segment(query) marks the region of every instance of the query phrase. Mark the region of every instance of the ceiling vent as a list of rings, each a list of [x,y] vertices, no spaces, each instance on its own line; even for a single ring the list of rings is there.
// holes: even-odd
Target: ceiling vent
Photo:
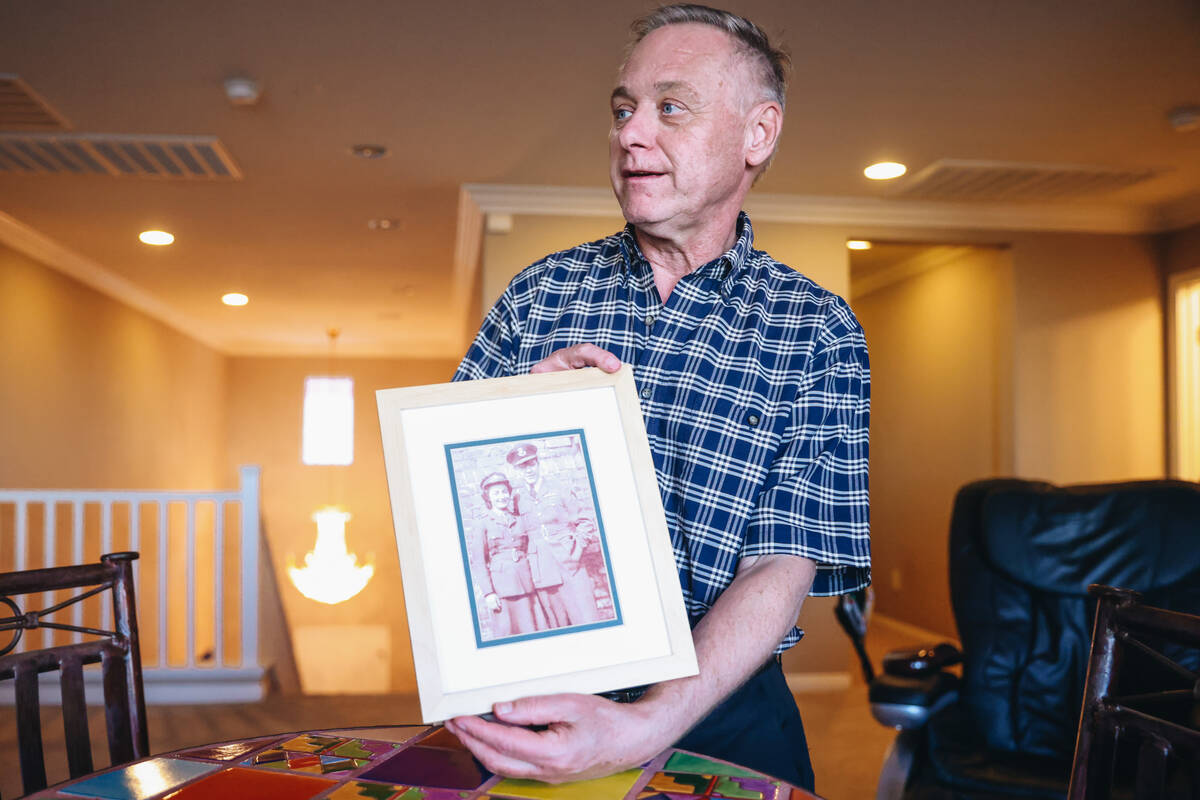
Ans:
[[[0,73],[0,128],[8,129],[46,131],[65,130],[70,127],[68,122],[16,75]]]
[[[243,175],[219,140],[208,136],[160,136],[88,134],[30,134],[0,133],[0,174],[87,174],[179,180],[239,180]]]
[[[997,161],[942,159],[930,165],[897,188],[897,194],[908,198],[932,200],[1020,201],[1068,199],[1096,196],[1128,187],[1155,177],[1159,171],[1152,169],[1129,170],[1083,165],[1003,162]]]

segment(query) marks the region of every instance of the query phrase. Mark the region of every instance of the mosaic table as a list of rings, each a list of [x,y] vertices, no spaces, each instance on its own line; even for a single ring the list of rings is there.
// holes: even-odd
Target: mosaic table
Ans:
[[[641,767],[600,779],[557,785],[503,778],[488,771],[444,727],[416,726],[355,728],[275,735],[181,750],[156,756],[57,785],[29,798],[128,800],[239,800],[243,798],[361,800],[718,800],[818,800],[815,795],[754,771],[671,748]]]

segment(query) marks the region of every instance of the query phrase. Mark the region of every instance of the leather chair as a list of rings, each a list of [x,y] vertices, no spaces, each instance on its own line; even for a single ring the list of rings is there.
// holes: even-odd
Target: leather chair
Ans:
[[[949,542],[951,599],[962,650],[946,644],[889,654],[868,692],[875,718],[900,730],[880,778],[878,798],[902,797],[908,800],[996,800],[1013,797],[1061,800],[1066,795],[1084,688],[1096,602],[1086,588],[1096,582],[1140,591],[1151,606],[1200,614],[1200,485],[1177,481],[1151,481],[1063,487],[1016,479],[993,479],[967,484],[958,492],[953,509]],[[961,661],[961,678],[948,668]]]

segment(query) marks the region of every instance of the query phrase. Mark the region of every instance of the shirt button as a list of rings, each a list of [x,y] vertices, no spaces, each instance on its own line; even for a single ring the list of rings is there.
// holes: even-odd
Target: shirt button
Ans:
[[[640,394],[641,398],[645,399],[649,399],[652,393],[650,388],[646,387],[641,390]]]
[[[647,327],[651,327],[655,324],[656,319],[654,315],[648,315],[645,319],[645,324]]]
[[[747,421],[750,426],[756,426],[759,424],[760,418],[757,414],[751,414],[747,417]]]

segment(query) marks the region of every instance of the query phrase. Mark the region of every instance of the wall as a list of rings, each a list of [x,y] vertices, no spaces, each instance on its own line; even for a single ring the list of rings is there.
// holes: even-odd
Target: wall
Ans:
[[[211,488],[233,484],[234,474],[224,459],[224,416],[225,360],[219,353],[172,329],[0,244],[0,486],[12,488]]]
[[[956,630],[948,603],[948,561],[946,538],[953,495],[964,482],[1007,472],[1010,467],[1008,403],[1010,363],[1006,345],[1011,337],[1011,274],[1008,252],[993,248],[956,248],[950,260],[941,260],[931,268],[855,298],[852,304],[868,338],[872,363],[872,425],[871,452],[872,550],[877,608],[882,613],[952,637]]]
[[[1163,318],[1159,266],[1149,237],[1109,235],[1044,234],[1016,236],[1013,247],[1015,304],[1014,379],[1014,464],[1016,475],[1062,483],[1110,481],[1164,476]]]
[[[328,625],[386,625],[391,636],[390,673],[392,691],[415,692],[410,642],[386,481],[374,393],[377,389],[448,381],[457,362],[392,359],[341,359],[332,364],[328,359],[232,357],[229,363],[228,404],[229,424],[228,449],[230,463],[252,462],[262,465],[263,530],[271,546],[277,580],[289,626]],[[289,559],[300,563],[313,546],[317,530],[310,516],[319,506],[340,504],[353,515],[346,528],[348,548],[362,560],[373,558],[376,573],[362,593],[334,607],[301,596],[286,574]],[[347,375],[355,379],[355,463],[346,467],[307,467],[300,462],[303,383],[306,375]],[[370,658],[370,654],[347,653],[343,663],[346,674],[352,676],[356,658]]]
[[[1160,258],[1164,272],[1169,273],[1185,272],[1200,269],[1200,224],[1196,224],[1186,228],[1159,236]]]

